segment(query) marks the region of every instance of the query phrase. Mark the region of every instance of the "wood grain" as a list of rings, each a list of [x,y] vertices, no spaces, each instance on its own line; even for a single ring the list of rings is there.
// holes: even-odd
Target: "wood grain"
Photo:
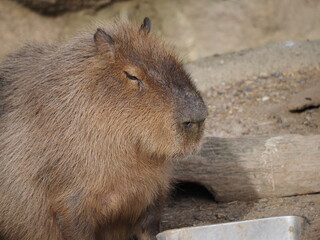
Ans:
[[[297,135],[284,135],[282,136],[256,137],[224,138],[206,137],[203,142],[200,152],[196,155],[192,155],[178,160],[176,166],[176,179],[180,181],[195,182],[203,185],[212,193],[217,201],[249,200],[263,198],[288,196],[320,192],[320,135],[307,136]]]

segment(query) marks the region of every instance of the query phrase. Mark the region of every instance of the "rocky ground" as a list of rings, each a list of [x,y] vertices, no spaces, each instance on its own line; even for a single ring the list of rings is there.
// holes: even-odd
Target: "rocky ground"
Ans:
[[[315,106],[308,108],[303,111],[291,111],[289,106],[297,94],[305,89],[311,88],[317,85],[320,80],[320,69],[301,69],[297,72],[274,72],[270,75],[266,75],[256,76],[228,84],[223,84],[210,88],[204,93],[204,97],[209,109],[209,119],[207,123],[207,134],[218,136],[231,137],[245,135],[257,135],[306,134],[320,134],[320,110]],[[320,87],[318,93],[320,95]]]

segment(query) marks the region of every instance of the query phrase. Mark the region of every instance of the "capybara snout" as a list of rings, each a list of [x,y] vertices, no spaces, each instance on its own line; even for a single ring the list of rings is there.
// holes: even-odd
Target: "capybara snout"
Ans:
[[[192,132],[193,134],[197,134],[201,135],[202,133],[204,123],[206,118],[208,114],[206,106],[203,101],[199,93],[194,90],[190,93],[190,89],[189,91],[186,91],[185,96],[184,96],[176,102],[180,102],[180,111],[177,111],[178,115],[177,119],[179,127],[184,131],[188,133],[188,132]]]

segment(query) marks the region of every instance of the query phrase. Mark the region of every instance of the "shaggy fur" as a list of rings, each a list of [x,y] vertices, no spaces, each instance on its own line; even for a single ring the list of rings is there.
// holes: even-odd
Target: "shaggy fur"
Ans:
[[[0,238],[12,240],[39,240],[86,239],[126,240],[134,236],[141,240],[154,239],[157,232],[161,208],[167,194],[171,177],[171,168],[170,159],[194,151],[197,147],[203,131],[203,123],[206,116],[206,108],[200,95],[195,89],[180,63],[163,43],[150,34],[150,22],[147,18],[141,27],[121,21],[116,21],[98,29],[76,38],[64,45],[28,45],[16,53],[9,56],[0,66],[0,102]]]

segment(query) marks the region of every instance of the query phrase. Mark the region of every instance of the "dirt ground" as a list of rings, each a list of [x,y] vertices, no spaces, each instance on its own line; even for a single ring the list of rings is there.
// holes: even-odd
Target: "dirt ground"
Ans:
[[[209,89],[204,93],[204,97],[209,109],[209,118],[207,122],[207,134],[216,136],[231,137],[246,135],[253,135],[251,136],[264,135],[299,134],[304,135],[320,133],[320,110],[317,108],[311,108],[301,112],[290,112],[288,105],[294,99],[295,95],[308,88],[315,86],[320,80],[320,69],[301,69],[297,72],[274,72],[269,75],[256,76],[230,84],[222,84],[214,88]]]
[[[293,72],[277,72],[255,76],[231,83],[223,83],[205,91],[203,95],[209,109],[206,134],[224,137],[231,137],[247,135],[264,135],[297,134],[307,135],[320,133],[320,109],[317,105],[298,112],[290,112],[288,106],[298,93],[313,87],[320,82],[320,68],[306,68]],[[238,201],[226,203],[217,203],[213,198],[203,187],[192,184],[179,184],[174,191],[162,217],[162,230],[191,226],[220,223],[275,216],[291,215],[304,216],[307,220],[305,232],[305,239],[310,240],[320,239],[320,194],[315,194],[269,199],[262,199],[254,201]]]

